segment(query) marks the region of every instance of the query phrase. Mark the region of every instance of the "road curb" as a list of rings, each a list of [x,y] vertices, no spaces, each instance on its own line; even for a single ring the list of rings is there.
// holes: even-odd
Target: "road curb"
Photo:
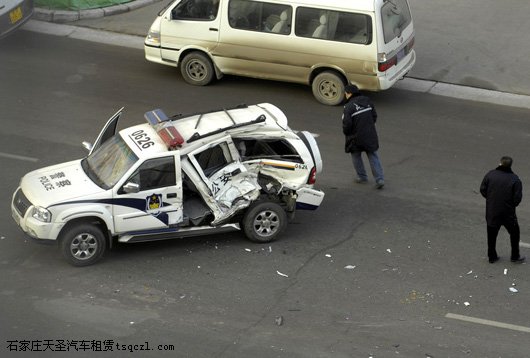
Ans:
[[[394,88],[443,96],[460,99],[507,106],[530,109],[530,96],[497,91],[473,87],[459,85],[407,77],[397,83]]]
[[[35,8],[34,11],[33,19],[43,21],[57,23],[65,23],[80,20],[97,18],[119,14],[127,12],[162,1],[163,0],[134,0],[128,3],[120,4],[107,7],[74,11],[58,10],[39,8]]]

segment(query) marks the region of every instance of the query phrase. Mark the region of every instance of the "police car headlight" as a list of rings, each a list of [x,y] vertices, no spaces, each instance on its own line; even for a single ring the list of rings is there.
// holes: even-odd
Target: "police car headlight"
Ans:
[[[32,217],[40,221],[45,222],[50,222],[51,220],[51,213],[46,209],[41,207],[35,206],[37,207],[33,207],[32,212]]]

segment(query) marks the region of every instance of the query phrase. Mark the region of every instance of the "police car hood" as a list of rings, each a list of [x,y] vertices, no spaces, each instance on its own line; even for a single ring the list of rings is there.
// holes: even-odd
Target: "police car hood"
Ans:
[[[58,203],[88,196],[93,196],[97,194],[105,192],[105,190],[98,186],[91,180],[87,176],[81,166],[81,159],[39,169],[27,174],[22,178],[21,187],[23,192],[30,202],[34,205],[45,207]]]

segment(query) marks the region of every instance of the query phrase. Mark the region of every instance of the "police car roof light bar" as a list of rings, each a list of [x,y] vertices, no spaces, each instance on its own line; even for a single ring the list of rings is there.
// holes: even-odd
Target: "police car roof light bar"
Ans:
[[[164,112],[160,109],[156,109],[145,113],[144,116],[148,122],[157,132],[160,137],[169,148],[173,148],[180,147],[185,141],[181,135],[173,125],[172,125],[170,120]]]

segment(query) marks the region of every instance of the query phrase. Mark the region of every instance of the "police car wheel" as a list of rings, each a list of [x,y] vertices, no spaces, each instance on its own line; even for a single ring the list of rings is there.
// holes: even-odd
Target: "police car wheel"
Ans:
[[[82,224],[84,225],[73,226],[64,233],[60,242],[60,248],[63,255],[68,262],[75,266],[86,266],[94,263],[101,259],[104,254],[106,248],[104,236],[100,229],[93,225],[87,224]]]
[[[185,81],[190,84],[195,85],[204,86],[209,84],[213,80],[214,74],[214,69],[211,60],[207,56],[202,53],[198,52],[192,52],[187,55],[184,58],[181,65],[181,73]]]
[[[341,103],[344,99],[344,94],[345,84],[343,78],[337,74],[330,71],[325,71],[316,76],[312,83],[312,91],[315,98],[320,102],[326,105],[337,105]]]
[[[242,222],[244,231],[248,239],[255,242],[266,243],[275,240],[280,233],[285,229],[287,222],[287,216],[283,208],[278,204],[271,202],[258,202],[247,210]]]

